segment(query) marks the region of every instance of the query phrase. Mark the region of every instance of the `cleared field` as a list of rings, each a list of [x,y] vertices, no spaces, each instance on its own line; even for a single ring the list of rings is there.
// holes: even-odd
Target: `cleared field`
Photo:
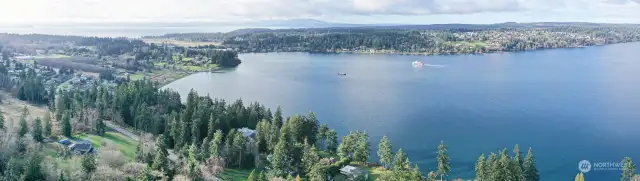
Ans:
[[[232,181],[244,181],[248,180],[248,178],[252,170],[253,169],[225,169],[220,175],[219,177],[222,179]],[[257,171],[256,171],[256,172],[260,173]]]
[[[220,45],[220,42],[200,42],[182,41],[169,39],[155,38],[147,38],[142,40],[147,43],[162,44],[162,43],[174,45],[187,47],[196,46],[215,45]]]
[[[45,106],[34,106],[23,101],[19,100],[8,93],[0,90],[0,96],[2,101],[0,104],[0,110],[4,115],[6,120],[5,123],[7,127],[18,127],[18,122],[20,117],[24,106],[26,106],[29,111],[29,114],[26,119],[30,124],[33,119],[37,117],[42,118],[46,114],[48,110]],[[13,124],[14,125],[8,125]]]
[[[124,155],[127,160],[133,160],[135,153],[136,148],[138,143],[134,140],[120,133],[113,131],[107,131],[104,136],[101,136],[89,134],[85,134],[79,135],[74,138],[76,140],[85,140],[91,143],[93,147],[100,149],[104,143],[109,144],[115,144],[118,149]]]

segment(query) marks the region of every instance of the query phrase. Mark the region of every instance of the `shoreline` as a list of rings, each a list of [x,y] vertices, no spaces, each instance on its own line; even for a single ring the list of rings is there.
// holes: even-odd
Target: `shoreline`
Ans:
[[[371,54],[371,55],[375,54],[388,55],[409,55],[426,56],[449,55],[482,55],[496,53],[509,53],[530,52],[547,50],[566,49],[576,49],[603,46],[620,44],[631,43],[636,43],[640,42],[640,41],[632,41],[630,42],[625,42],[605,44],[600,44],[588,46],[574,46],[570,47],[548,48],[542,48],[530,50],[512,51],[489,51],[485,52],[463,53],[438,53],[416,52],[400,52],[388,50],[378,50],[373,52],[369,51],[344,51],[342,50],[321,52],[317,51],[266,51],[244,52],[238,52],[241,54],[264,53],[317,53],[324,54],[322,53],[331,54],[339,54],[343,53],[347,54]]]
[[[185,77],[195,74],[205,72],[215,72],[223,69],[225,68],[218,67],[217,68],[213,68],[209,70],[203,71],[190,71],[174,72],[170,72],[177,75],[178,76],[171,76],[167,78],[163,79],[163,81],[162,81],[154,80],[159,83],[160,87],[165,87],[165,86],[170,84]],[[160,73],[156,75],[149,79],[153,80],[158,77],[165,75],[165,74]]]

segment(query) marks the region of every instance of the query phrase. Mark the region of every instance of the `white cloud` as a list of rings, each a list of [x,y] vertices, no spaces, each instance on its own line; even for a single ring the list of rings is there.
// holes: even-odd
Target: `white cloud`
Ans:
[[[515,13],[524,12],[562,12],[575,15],[583,14],[591,16],[596,15],[601,19],[633,19],[640,16],[640,0],[0,0],[0,22],[51,22],[86,21],[180,21],[191,20],[224,21],[243,19],[272,19],[329,17],[359,15],[404,15],[408,16],[417,15],[442,14],[468,14],[488,12],[511,12]]]

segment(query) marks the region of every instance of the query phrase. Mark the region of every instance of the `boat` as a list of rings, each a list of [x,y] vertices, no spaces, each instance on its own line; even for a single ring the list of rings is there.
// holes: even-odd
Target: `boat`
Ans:
[[[414,61],[413,63],[412,61],[412,66],[416,67],[420,67],[424,66],[424,63],[419,61]]]
[[[338,73],[338,75],[339,75],[343,76],[347,74],[345,73]]]

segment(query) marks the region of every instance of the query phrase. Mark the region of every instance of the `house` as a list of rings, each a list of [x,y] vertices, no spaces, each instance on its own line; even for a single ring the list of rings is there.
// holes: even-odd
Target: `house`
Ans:
[[[87,142],[79,142],[77,143],[71,144],[69,147],[71,151],[75,154],[80,155],[88,153],[92,153],[95,151],[91,144]]]
[[[364,169],[348,165],[340,169],[340,173],[345,175],[349,177],[350,179],[354,179],[358,177],[364,177],[366,181],[367,179],[368,181],[368,175],[369,175],[368,171],[364,170]]]
[[[246,128],[241,128],[237,130],[238,132],[242,133],[244,137],[250,139],[250,140],[254,139],[256,135],[255,130],[249,129],[245,127]]]

